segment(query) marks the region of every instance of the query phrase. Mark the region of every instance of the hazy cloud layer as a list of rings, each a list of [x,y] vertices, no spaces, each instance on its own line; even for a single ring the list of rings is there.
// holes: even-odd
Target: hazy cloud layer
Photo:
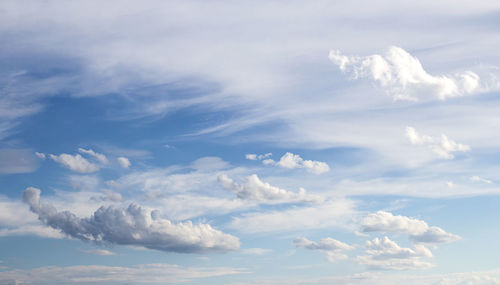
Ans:
[[[134,204],[125,209],[120,209],[111,207],[101,207],[89,218],[80,218],[68,211],[58,212],[55,207],[49,204],[41,203],[40,198],[40,190],[29,187],[23,193],[23,201],[29,205],[32,212],[36,213],[41,221],[51,227],[60,230],[67,235],[84,241],[107,242],[123,245],[134,245],[163,251],[187,253],[196,252],[223,252],[239,249],[239,239],[233,236],[214,229],[209,225],[200,223],[196,225],[189,221],[175,224],[168,220],[160,218],[158,211],[151,211]]]

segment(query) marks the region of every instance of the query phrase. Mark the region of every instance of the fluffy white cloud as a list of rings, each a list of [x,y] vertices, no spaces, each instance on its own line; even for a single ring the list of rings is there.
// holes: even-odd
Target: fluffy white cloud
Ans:
[[[308,171],[315,174],[321,174],[329,171],[330,169],[327,163],[319,161],[305,160],[301,157],[299,155],[288,152],[282,156],[279,161],[275,161],[271,159],[265,159],[261,162],[266,165],[275,165],[284,168],[292,169],[297,168],[304,168]]]
[[[129,168],[131,165],[131,163],[128,158],[124,157],[118,157],[117,160],[119,164],[122,168]]]
[[[306,194],[306,189],[300,188],[298,193],[291,192],[271,185],[260,180],[256,173],[245,178],[241,184],[235,182],[225,174],[223,174],[218,176],[218,180],[224,189],[235,193],[240,199],[256,201],[266,203],[277,203],[300,202],[321,202],[323,199],[319,196]]]
[[[142,246],[147,248],[170,252],[223,252],[239,249],[239,240],[234,236],[220,232],[209,225],[200,223],[195,225],[190,221],[183,222],[175,224],[168,220],[160,218],[158,211],[151,211],[134,204],[125,209],[109,207],[101,207],[89,218],[80,218],[68,211],[58,212],[55,207],[49,204],[41,203],[40,198],[41,190],[30,187],[23,192],[23,201],[29,205],[32,212],[36,214],[41,221],[52,228],[61,230],[66,235],[86,241],[104,241],[116,244]]]
[[[422,245],[416,245],[412,248],[402,248],[395,242],[386,237],[382,238],[383,239],[376,238],[371,241],[367,241],[365,246],[367,255],[357,257],[358,262],[372,269],[395,270],[423,269],[432,267],[432,264],[421,260],[421,258],[429,258],[433,256],[429,249]]]
[[[385,55],[379,55],[377,54],[363,57],[347,56],[341,54],[340,51],[334,50],[330,51],[329,57],[332,62],[339,66],[341,71],[351,73],[354,79],[367,77],[379,83],[394,99],[415,100],[424,99],[428,96],[444,100],[450,97],[456,97],[475,93],[481,90],[479,77],[476,73],[469,71],[448,76],[435,76],[431,75],[424,70],[419,60],[401,48],[393,46],[388,49]]]
[[[410,143],[414,145],[426,145],[435,153],[440,157],[446,159],[453,159],[454,157],[453,152],[465,152],[470,151],[471,148],[467,145],[460,144],[453,141],[449,139],[446,135],[442,134],[440,138],[434,138],[430,136],[426,135],[421,135],[412,127],[406,127],[406,136]]]
[[[327,260],[332,263],[338,260],[343,259],[347,259],[348,256],[340,252],[350,250],[354,249],[354,247],[340,241],[330,238],[326,238],[322,239],[318,242],[311,241],[304,237],[299,237],[294,239],[293,243],[296,247],[300,247],[305,248],[311,250],[316,250],[325,251],[327,254]]]
[[[78,151],[79,152],[83,154],[86,154],[91,156],[97,159],[100,163],[105,164],[109,163],[107,158],[104,154],[98,153],[94,151],[91,149],[85,150],[87,149],[79,148]]]
[[[236,274],[246,273],[245,269],[221,267],[198,268],[186,267],[170,264],[145,264],[130,267],[91,265],[60,267],[56,266],[44,267],[29,269],[13,269],[0,271],[0,284],[25,284],[29,285],[44,284],[76,284],[80,285],[101,284],[150,284],[181,283],[195,279]]]
[[[443,243],[455,241],[460,239],[460,237],[454,234],[448,233],[440,228],[435,226],[429,227],[426,222],[417,219],[399,215],[395,216],[391,213],[383,211],[379,211],[368,215],[361,221],[362,232],[387,232],[402,233],[410,235],[410,238],[417,242],[428,243]]]
[[[57,162],[69,169],[76,172],[83,173],[90,173],[95,172],[99,170],[99,166],[95,164],[90,162],[79,154],[73,155],[62,153],[64,154],[57,155],[49,154],[49,157],[56,162]]]

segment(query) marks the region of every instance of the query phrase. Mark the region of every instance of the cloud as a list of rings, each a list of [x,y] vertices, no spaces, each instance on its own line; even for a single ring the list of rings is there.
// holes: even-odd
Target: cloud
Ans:
[[[124,157],[118,157],[117,160],[119,164],[122,168],[129,168],[131,165],[131,163],[128,158]]]
[[[311,250],[316,250],[325,251],[327,254],[327,260],[332,263],[338,260],[343,259],[347,259],[348,256],[340,252],[354,249],[354,247],[340,241],[330,238],[326,238],[322,239],[318,242],[311,241],[304,237],[299,237],[294,239],[293,243],[295,247],[299,247]]]
[[[373,55],[362,57],[347,56],[343,55],[337,50],[330,51],[329,58],[334,64],[338,65],[340,70],[346,73],[350,73],[354,79],[363,78],[369,78],[376,82],[388,92],[396,100],[410,100],[417,101],[422,99],[433,98],[444,100],[448,98],[474,94],[482,91],[480,84],[480,78],[476,73],[469,71],[452,75],[442,76],[435,76],[431,75],[424,70],[419,60],[401,48],[393,46],[387,50],[386,55]]]
[[[67,235],[84,241],[107,242],[116,244],[140,246],[161,251],[185,253],[222,252],[237,250],[240,244],[238,238],[214,229],[208,224],[194,224],[190,221],[183,222],[175,224],[168,220],[160,218],[158,211],[151,211],[131,203],[128,208],[122,209],[111,207],[101,207],[88,218],[80,218],[68,211],[58,212],[55,207],[49,204],[40,203],[40,189],[29,187],[23,193],[23,201],[30,206],[30,210],[45,224],[55,229],[59,229]]]
[[[59,285],[74,284],[82,285],[99,284],[148,284],[183,283],[196,279],[227,275],[247,273],[246,269],[225,267],[204,267],[198,268],[190,267],[186,267],[170,264],[146,264],[126,267],[114,266],[90,265],[70,266],[66,267],[52,266],[29,269],[13,269],[0,271],[0,284],[25,284],[29,285],[44,284],[55,284]]]
[[[44,153],[36,152],[35,151],[35,155],[39,158],[43,160],[47,157],[46,156]]]
[[[271,185],[260,180],[256,173],[245,178],[241,184],[235,182],[226,175],[223,174],[218,176],[218,180],[224,189],[236,193],[237,197],[244,200],[249,200],[267,203],[274,203],[309,202],[321,202],[322,200],[321,196],[307,194],[305,189],[301,188],[297,194]]]
[[[433,256],[429,249],[422,245],[416,245],[412,248],[402,248],[395,242],[386,237],[382,238],[383,239],[376,238],[371,241],[367,241],[365,246],[367,255],[365,256],[358,256],[357,259],[359,263],[365,265],[371,269],[394,270],[426,269],[432,267],[432,264],[421,260],[421,258],[429,258]]]
[[[355,213],[353,201],[345,199],[339,199],[337,200],[327,201],[321,204],[309,207],[294,207],[280,211],[276,210],[272,211],[254,212],[245,213],[240,217],[236,217],[226,226],[245,233],[266,233],[289,232],[300,230],[339,227],[346,227],[346,224],[350,222]]]
[[[56,162],[60,164],[73,171],[81,173],[91,173],[95,172],[99,170],[99,166],[95,164],[90,162],[79,154],[73,155],[63,153],[57,156],[58,155],[49,154],[49,157]]]
[[[460,239],[459,235],[448,233],[438,227],[433,226],[429,227],[427,223],[421,220],[404,216],[395,216],[391,213],[383,211],[379,211],[368,215],[361,221],[361,227],[363,232],[388,232],[408,234],[413,241],[424,243],[443,243],[452,242]]]
[[[38,167],[38,162],[33,154],[32,150],[26,149],[0,149],[0,174],[8,174],[25,173],[29,173],[35,171]]]
[[[255,160],[257,159],[262,161],[264,165],[274,165],[279,166],[283,168],[293,169],[298,168],[304,168],[308,171],[315,174],[322,174],[328,172],[330,169],[327,163],[318,161],[308,160],[304,160],[298,155],[288,152],[281,157],[279,161],[275,161],[271,159],[263,159],[267,157],[271,154],[269,153],[263,156],[255,156]],[[250,157],[254,159],[254,155],[251,154]]]
[[[244,254],[253,255],[261,255],[272,252],[272,250],[271,249],[257,248],[247,248],[249,249],[245,249],[242,251]]]
[[[108,164],[108,160],[104,154],[98,153],[97,153],[91,149],[85,150],[87,149],[80,148],[79,147],[78,152],[89,155],[97,159],[100,163],[104,164]]]
[[[434,138],[427,135],[419,135],[415,128],[411,127],[406,127],[406,136],[412,145],[426,145],[435,153],[440,157],[446,159],[453,159],[454,157],[453,152],[468,152],[471,148],[467,145],[459,144],[449,139],[446,135],[442,134],[440,138]]]
[[[245,157],[246,159],[251,160],[262,160],[267,158],[273,155],[271,154],[273,153],[268,153],[260,155],[254,154],[246,154]]]
[[[469,179],[472,181],[479,182],[483,182],[488,184],[492,184],[493,182],[490,180],[482,178],[478,176],[473,176]]]
[[[80,251],[89,254],[103,256],[111,256],[116,254],[112,252],[107,250],[99,249],[93,249],[89,250],[82,250]]]

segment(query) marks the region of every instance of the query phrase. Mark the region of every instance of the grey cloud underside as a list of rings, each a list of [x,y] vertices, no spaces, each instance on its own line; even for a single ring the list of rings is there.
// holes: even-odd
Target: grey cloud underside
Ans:
[[[225,252],[239,249],[240,243],[238,238],[215,229],[208,224],[194,224],[190,221],[173,224],[170,220],[159,218],[159,212],[145,209],[135,204],[131,204],[125,209],[111,207],[101,207],[88,218],[80,218],[68,211],[59,211],[51,205],[40,202],[40,189],[29,187],[23,193],[23,201],[30,206],[30,210],[37,215],[40,221],[53,228],[61,230],[64,234],[84,241],[105,242],[122,245],[142,246],[146,248],[169,252],[193,253]]]

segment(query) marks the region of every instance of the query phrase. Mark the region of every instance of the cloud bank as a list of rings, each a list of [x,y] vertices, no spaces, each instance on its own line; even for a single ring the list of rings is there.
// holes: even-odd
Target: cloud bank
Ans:
[[[105,242],[123,245],[141,246],[146,248],[169,252],[190,253],[223,252],[237,250],[240,245],[238,238],[221,232],[206,224],[194,224],[190,221],[183,222],[175,224],[168,220],[160,218],[158,211],[151,211],[134,204],[130,204],[128,208],[122,209],[111,207],[100,207],[90,218],[80,218],[68,211],[58,212],[55,207],[49,204],[40,203],[40,189],[29,187],[23,193],[23,202],[29,205],[32,212],[38,215],[39,220],[52,228],[60,230],[67,235],[84,241]]]

